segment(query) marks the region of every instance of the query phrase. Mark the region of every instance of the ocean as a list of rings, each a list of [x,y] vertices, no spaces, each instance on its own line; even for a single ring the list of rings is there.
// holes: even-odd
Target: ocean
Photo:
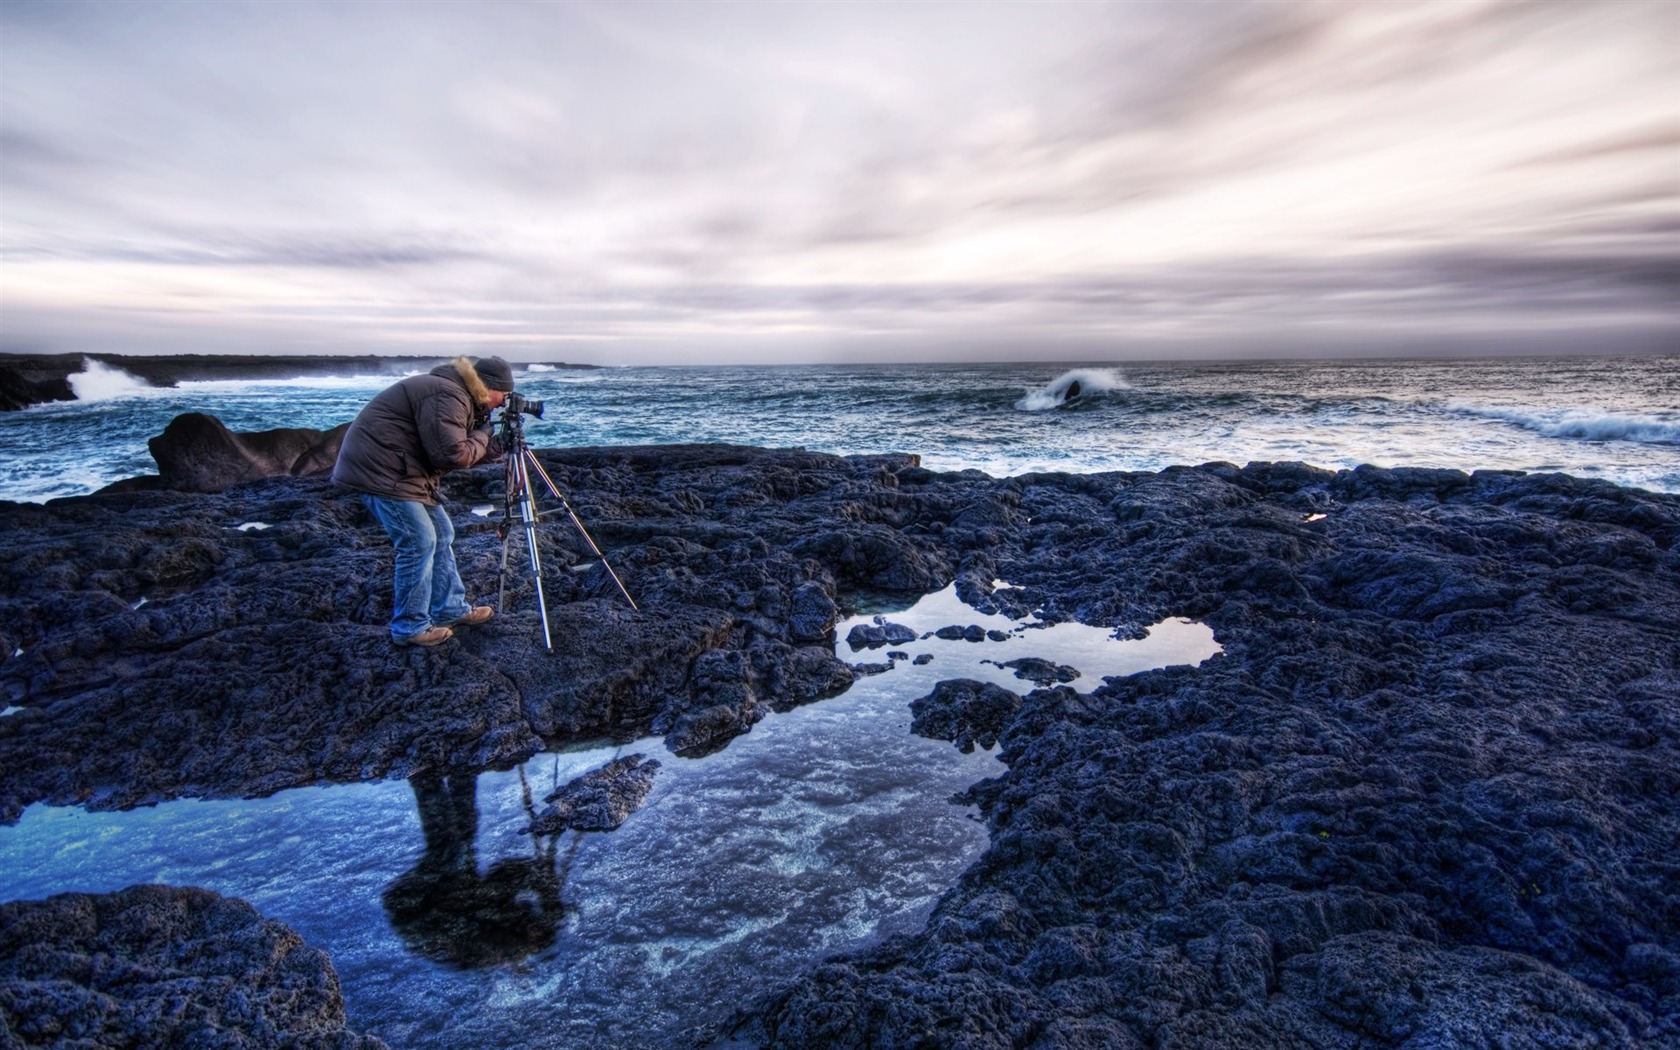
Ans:
[[[1638,357],[1111,364],[644,367],[577,370],[528,365],[516,374],[520,392],[546,402],[544,417],[526,426],[530,443],[539,447],[708,442],[803,448],[837,454],[912,452],[933,470],[977,469],[998,477],[1040,471],[1158,470],[1173,464],[1296,460],[1331,469],[1363,464],[1564,472],[1662,492],[1680,492],[1680,355]],[[145,442],[180,412],[209,412],[238,432],[288,427],[328,428],[349,420],[391,377],[302,375],[286,380],[190,382],[159,389],[97,361],[71,379],[79,399],[0,414],[0,448],[7,464],[0,499],[35,501],[87,493],[120,478],[156,471]]]

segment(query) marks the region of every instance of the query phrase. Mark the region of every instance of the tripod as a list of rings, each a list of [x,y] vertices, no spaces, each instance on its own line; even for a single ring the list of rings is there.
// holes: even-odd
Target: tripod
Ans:
[[[516,505],[520,527],[523,531],[534,580],[546,649],[551,653],[553,648],[542,578],[541,561],[536,536],[536,525],[539,519],[531,483],[532,471],[543,481],[550,495],[558,501],[589,548],[600,561],[633,610],[639,609],[612,566],[524,440],[521,415],[526,412],[541,418],[542,404],[510,394],[502,413],[502,441],[506,449],[504,516],[498,531],[502,539],[501,576],[499,580],[498,610],[504,594],[508,547]]]

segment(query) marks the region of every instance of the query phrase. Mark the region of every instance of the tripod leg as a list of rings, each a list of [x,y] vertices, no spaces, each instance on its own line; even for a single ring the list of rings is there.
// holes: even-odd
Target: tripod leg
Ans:
[[[633,610],[640,610],[604,554],[595,542],[567,501],[560,493],[552,480],[530,449],[526,446],[523,450],[522,463],[528,457],[529,466],[534,467],[553,497],[560,502],[578,531],[596,557],[599,559]],[[528,485],[529,477],[528,470],[525,475]]]
[[[521,526],[524,532],[535,584],[546,649],[552,653],[552,641],[543,585],[540,558],[536,535],[536,516],[529,475],[522,457],[517,467],[521,484],[519,503]]]

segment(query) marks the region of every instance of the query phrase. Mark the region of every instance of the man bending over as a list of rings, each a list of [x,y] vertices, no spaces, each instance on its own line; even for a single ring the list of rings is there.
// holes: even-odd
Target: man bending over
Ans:
[[[491,412],[500,407],[514,387],[510,365],[498,356],[472,361],[461,356],[424,374],[403,379],[374,397],[351,424],[344,437],[333,474],[335,483],[360,492],[366,505],[388,533],[395,547],[394,602],[390,629],[393,644],[433,646],[452,638],[454,626],[481,624],[494,615],[491,606],[468,607],[452,546],[454,530],[448,513],[441,507],[440,478],[450,470],[467,468],[504,453],[490,421]]]

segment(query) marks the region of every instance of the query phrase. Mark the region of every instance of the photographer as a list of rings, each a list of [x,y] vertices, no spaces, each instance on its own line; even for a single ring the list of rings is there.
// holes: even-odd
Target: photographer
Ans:
[[[390,536],[395,547],[394,602],[390,631],[394,645],[437,645],[453,637],[453,626],[481,624],[494,615],[491,606],[468,607],[452,547],[454,530],[448,513],[441,507],[440,479],[447,471],[470,467],[504,453],[490,422],[490,413],[504,404],[514,387],[511,366],[498,356],[472,361],[461,356],[424,374],[403,379],[374,397],[351,424],[344,437],[333,474],[333,482],[362,493],[364,502]]]

